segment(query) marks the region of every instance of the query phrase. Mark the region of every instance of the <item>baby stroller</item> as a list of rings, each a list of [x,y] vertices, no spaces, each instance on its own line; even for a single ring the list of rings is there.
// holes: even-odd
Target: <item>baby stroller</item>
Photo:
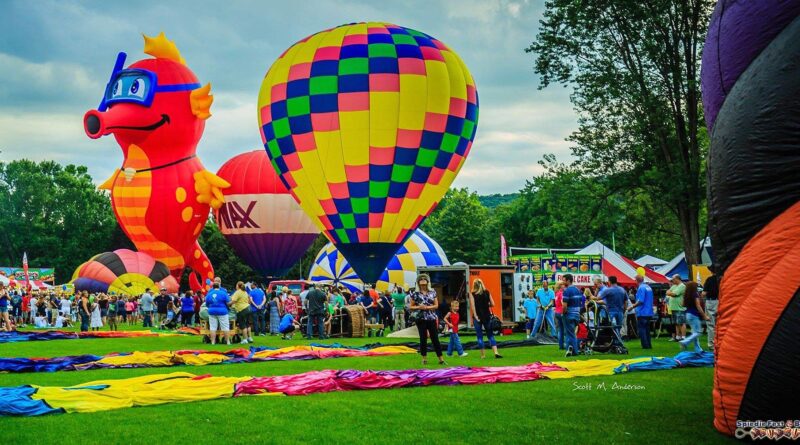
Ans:
[[[614,323],[610,316],[606,307],[602,305],[594,305],[594,326],[588,329],[592,338],[589,347],[591,351],[603,353],[622,354],[628,354],[628,350],[625,347],[621,337],[615,328],[619,328]]]
[[[168,317],[161,322],[160,329],[165,330],[173,330],[177,329],[178,322],[177,321],[178,317],[176,312],[168,313]]]

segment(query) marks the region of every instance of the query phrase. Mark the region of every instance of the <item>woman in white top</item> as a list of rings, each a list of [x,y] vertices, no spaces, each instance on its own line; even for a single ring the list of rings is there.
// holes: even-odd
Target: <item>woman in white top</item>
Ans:
[[[90,326],[92,330],[98,331],[103,326],[100,309],[96,299],[91,305],[91,315]]]

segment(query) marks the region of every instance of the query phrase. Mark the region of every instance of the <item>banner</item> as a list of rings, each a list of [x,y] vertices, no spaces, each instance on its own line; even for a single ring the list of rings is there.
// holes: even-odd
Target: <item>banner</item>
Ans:
[[[507,248],[506,241],[503,234],[500,234],[500,238],[501,258],[501,264],[506,266],[507,262]]]
[[[54,268],[28,268],[28,273],[30,281],[40,281],[53,283],[54,279]],[[0,267],[0,275],[7,277],[21,283],[25,283],[25,272],[23,267]]]
[[[540,282],[546,280],[551,282],[560,280],[565,273],[573,274],[574,284],[579,285],[590,285],[595,277],[602,277],[602,255],[550,254],[526,254],[509,256],[509,264],[516,266],[518,272],[523,273],[527,272],[533,274],[533,281]]]

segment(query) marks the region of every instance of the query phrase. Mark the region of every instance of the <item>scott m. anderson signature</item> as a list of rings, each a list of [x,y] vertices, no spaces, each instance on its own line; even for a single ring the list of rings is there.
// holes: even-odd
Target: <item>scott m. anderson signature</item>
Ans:
[[[573,391],[637,391],[646,390],[646,386],[637,384],[622,384],[615,381],[609,383],[604,381],[596,383],[583,382],[573,381]]]

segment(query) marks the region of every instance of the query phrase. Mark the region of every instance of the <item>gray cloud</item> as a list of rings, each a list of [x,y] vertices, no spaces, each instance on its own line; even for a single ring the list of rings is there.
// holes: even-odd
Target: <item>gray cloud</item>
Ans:
[[[130,62],[142,58],[142,32],[152,35],[164,30],[177,44],[186,60],[203,82],[211,81],[215,102],[198,153],[211,171],[238,153],[260,147],[255,108],[260,83],[270,64],[290,45],[312,33],[344,23],[367,20],[388,21],[427,32],[445,42],[460,54],[477,81],[481,102],[480,124],[473,149],[455,184],[487,193],[514,192],[540,170],[536,162],[547,152],[566,160],[570,151],[564,139],[577,125],[566,90],[554,87],[538,92],[532,56],[523,51],[535,36],[542,11],[541,2],[488,0],[459,0],[394,2],[346,1],[313,1],[288,3],[247,1],[216,2],[183,0],[166,3],[142,0],[135,2],[111,2],[5,1],[0,6],[0,161],[21,158],[46,159],[85,164],[98,182],[104,180],[121,161],[120,151],[112,137],[93,142],[84,135],[81,122],[84,111],[96,107],[118,51],[127,51]]]

